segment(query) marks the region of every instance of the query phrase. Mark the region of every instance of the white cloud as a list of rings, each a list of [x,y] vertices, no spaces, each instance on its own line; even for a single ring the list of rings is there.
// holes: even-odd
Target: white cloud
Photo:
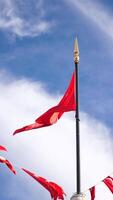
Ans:
[[[74,9],[74,7],[78,9],[89,19],[95,23],[101,30],[102,31],[108,35],[112,40],[113,38],[113,16],[112,12],[103,5],[101,3],[97,2],[90,0],[92,1],[86,0],[87,1],[81,0],[64,0],[70,4]],[[94,31],[97,32],[97,30]]]
[[[38,1],[29,1],[29,2],[25,0],[24,2],[21,0],[14,1],[12,0],[1,0],[0,3],[0,29],[5,30],[9,31],[8,32],[20,37],[34,37],[39,35],[42,33],[48,32],[50,29],[52,25],[52,22],[47,21],[45,18],[45,12],[43,6],[43,0]]]
[[[0,103],[1,107],[0,114],[0,145],[5,145],[9,150],[6,157],[18,166],[21,166],[35,172],[39,175],[56,182],[63,187],[67,194],[66,200],[68,200],[74,191],[75,162],[75,123],[73,117],[74,117],[73,113],[67,113],[60,119],[58,123],[50,127],[21,133],[13,137],[12,134],[15,129],[26,124],[30,123],[48,108],[56,104],[58,98],[47,93],[40,83],[34,83],[27,80],[15,80],[10,77],[4,81],[4,74],[1,75],[0,90]],[[82,187],[83,191],[97,183],[113,171],[113,143],[111,135],[111,130],[103,124],[85,113],[81,113],[81,135],[82,181]],[[42,187],[37,184],[29,177],[20,171],[19,170],[15,179],[10,179],[10,184],[8,187],[10,190],[10,195],[13,200],[16,194],[15,194],[21,186],[21,184],[25,191],[31,191],[31,194],[39,197],[41,192],[45,196],[41,197],[49,200],[50,197],[43,187],[41,191],[37,189]],[[101,184],[97,186],[97,195],[96,200],[104,199],[111,200],[112,195],[102,182]],[[24,193],[19,193],[21,199],[31,199],[31,196],[28,196],[28,192]],[[87,200],[89,200],[89,194],[87,191]],[[2,174],[6,177],[9,174]],[[4,188],[7,183],[4,181]]]

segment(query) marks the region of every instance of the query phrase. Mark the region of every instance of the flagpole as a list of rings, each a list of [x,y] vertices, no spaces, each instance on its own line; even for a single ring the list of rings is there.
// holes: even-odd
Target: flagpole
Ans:
[[[80,127],[79,122],[80,122],[79,115],[79,95],[78,86],[79,88],[78,83],[78,68],[79,58],[79,54],[78,43],[77,38],[76,38],[74,50],[74,54],[75,70],[75,88],[76,104],[75,118],[76,122],[76,193],[79,194],[81,193],[81,184],[80,169],[80,130],[79,125]]]
[[[75,90],[76,106],[75,114],[76,128],[76,191],[71,198],[71,200],[84,200],[86,195],[82,194],[81,189],[81,181],[80,164],[80,127],[79,110],[79,79],[78,74],[79,76],[78,70],[79,72],[78,68],[79,58],[79,51],[77,38],[76,37],[74,48],[74,55],[75,71]]]

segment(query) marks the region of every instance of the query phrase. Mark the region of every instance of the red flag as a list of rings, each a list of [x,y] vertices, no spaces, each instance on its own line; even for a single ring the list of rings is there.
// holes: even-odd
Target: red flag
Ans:
[[[113,178],[109,176],[107,177],[103,180],[103,181],[112,193],[113,193]]]
[[[3,146],[0,145],[0,150],[5,151],[7,151],[7,149]]]
[[[15,174],[16,174],[16,172],[12,165],[8,160],[1,156],[0,157],[0,163],[2,163],[6,164],[9,169]]]
[[[57,122],[58,118],[59,120],[60,118],[64,112],[72,111],[76,109],[75,97],[74,92],[75,94],[75,73],[73,73],[70,83],[63,97],[57,106],[55,106],[51,108],[46,112],[39,117],[35,120],[35,123],[28,125],[16,130],[15,131],[13,134],[14,135],[20,132],[29,130],[34,129],[40,128],[42,127],[49,126]]]
[[[32,177],[38,182],[46,189],[50,192],[51,198],[55,200],[59,199],[64,200],[64,196],[62,195],[66,195],[61,187],[55,183],[51,182],[49,182],[45,179],[36,175],[33,173],[23,168],[21,169],[24,171]]]
[[[94,186],[89,189],[91,196],[91,200],[94,200],[95,198],[95,186]]]

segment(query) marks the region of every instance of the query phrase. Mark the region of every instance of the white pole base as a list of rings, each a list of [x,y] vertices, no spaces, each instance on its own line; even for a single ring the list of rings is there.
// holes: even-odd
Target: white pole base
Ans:
[[[83,194],[75,194],[77,193],[73,194],[73,195],[70,200],[85,200],[85,195]]]

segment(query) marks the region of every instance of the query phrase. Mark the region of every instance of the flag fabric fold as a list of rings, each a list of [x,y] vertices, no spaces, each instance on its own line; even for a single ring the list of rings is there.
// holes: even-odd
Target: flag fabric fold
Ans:
[[[64,200],[64,196],[62,195],[66,195],[63,190],[60,186],[53,182],[48,182],[45,178],[41,177],[38,176],[31,172],[26,169],[23,168],[21,169],[33,178],[39,183],[47,190],[49,191],[52,199],[54,200],[61,199],[59,200]]]
[[[113,195],[113,178],[111,176],[107,176],[109,177],[106,177],[103,181],[112,193]]]
[[[94,186],[89,189],[91,197],[91,200],[94,200],[95,198],[95,186]]]
[[[7,151],[7,149],[3,146],[0,145],[0,151]]]
[[[57,122],[58,118],[59,120],[61,116],[62,116],[64,112],[74,111],[76,109],[75,94],[75,72],[74,72],[71,79],[70,83],[63,97],[57,106],[55,106],[51,108],[46,112],[36,119],[34,123],[23,127],[18,129],[14,131],[13,135],[17,134],[17,133],[30,130],[49,126]]]
[[[0,163],[2,163],[6,164],[9,169],[15,174],[16,174],[16,172],[12,165],[8,160],[1,156],[0,157]]]

